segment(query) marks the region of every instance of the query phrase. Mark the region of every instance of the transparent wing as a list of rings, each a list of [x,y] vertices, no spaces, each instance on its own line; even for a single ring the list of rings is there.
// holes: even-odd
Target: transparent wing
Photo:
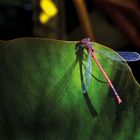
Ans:
[[[124,61],[130,62],[135,61],[139,61],[140,59],[140,54],[139,54],[136,52],[125,52],[119,51],[118,54],[126,60]]]
[[[125,61],[119,54],[115,52],[111,52],[107,50],[97,50],[93,49],[95,50],[94,52],[98,60],[108,76],[109,78],[110,76],[112,81],[116,72],[121,73],[123,70],[123,72],[130,71],[130,69],[126,62]],[[83,58],[84,58],[83,61],[86,62],[85,69],[86,69],[85,72],[84,76],[86,81],[85,80],[87,88],[89,86],[89,82],[91,84],[95,84],[94,81],[99,81],[101,83],[106,84],[106,80],[105,79],[101,73],[101,72],[94,60],[91,60],[93,58],[89,57],[88,51],[87,53],[86,49],[84,53],[85,54]],[[94,77],[94,80],[92,80],[93,78],[91,77]],[[93,72],[88,72],[91,71]],[[92,58],[90,59],[88,58]]]
[[[89,54],[88,57],[86,67],[84,74],[86,84],[86,88],[88,88],[90,84],[91,77],[92,69],[91,56]]]
[[[96,50],[95,52],[98,54],[102,55],[106,55],[106,57],[108,57],[113,60],[118,61],[119,61],[121,64],[123,60],[124,62],[124,60],[128,62],[139,61],[140,59],[140,54],[136,52],[128,52],[124,51],[112,52],[106,51]]]

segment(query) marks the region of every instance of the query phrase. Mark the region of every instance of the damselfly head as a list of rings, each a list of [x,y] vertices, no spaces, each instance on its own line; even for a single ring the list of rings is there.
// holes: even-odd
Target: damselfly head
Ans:
[[[90,38],[85,38],[81,40],[81,43],[84,44],[88,42],[90,42]]]
[[[85,38],[83,39],[79,42],[82,42],[80,43],[84,45],[88,52],[92,53],[94,50],[92,46],[92,43],[89,38]]]
[[[92,46],[92,41],[91,43],[89,38],[85,38],[83,39],[75,45],[77,46],[75,47],[76,51],[77,58],[83,60],[84,56],[83,58],[83,54],[85,54],[84,49],[86,49],[88,53],[88,54],[92,54],[94,51],[93,47]]]

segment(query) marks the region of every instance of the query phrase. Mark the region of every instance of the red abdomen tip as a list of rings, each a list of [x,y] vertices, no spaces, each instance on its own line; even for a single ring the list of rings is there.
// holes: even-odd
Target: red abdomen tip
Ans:
[[[118,103],[121,104],[122,102],[123,101],[119,98],[117,98]]]

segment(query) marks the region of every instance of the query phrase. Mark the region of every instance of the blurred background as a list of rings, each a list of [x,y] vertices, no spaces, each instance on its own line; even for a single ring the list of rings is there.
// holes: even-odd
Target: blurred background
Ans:
[[[136,0],[16,0],[12,1],[8,0],[0,0],[0,40],[8,40],[17,38],[22,37],[42,37],[54,39],[71,40],[80,40],[85,37],[90,37],[92,41],[94,41],[107,46],[115,50],[136,51],[140,53],[140,1]],[[140,62],[133,62],[129,63],[136,79],[140,82]]]

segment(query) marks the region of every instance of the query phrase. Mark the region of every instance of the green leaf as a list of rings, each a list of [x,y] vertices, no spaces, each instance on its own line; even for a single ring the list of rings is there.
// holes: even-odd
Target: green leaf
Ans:
[[[140,120],[139,122],[140,114],[140,104],[139,100],[140,86],[135,80],[127,64],[122,62],[114,61],[107,57],[107,54],[114,51],[99,44],[95,43],[95,52],[101,51],[105,53],[99,54],[97,53],[97,58],[101,63],[107,74],[112,81],[115,87],[122,99],[123,103],[119,105],[115,102],[112,92],[107,84],[104,84],[92,78],[90,87],[89,87],[87,95],[83,95],[81,87],[79,67],[75,53],[75,46],[76,42],[52,40],[35,38],[24,38],[8,41],[0,41],[0,86],[1,84],[0,93],[0,139],[5,140],[64,140],[86,140],[90,139],[99,140],[105,139],[107,140],[111,139],[116,140],[136,140],[140,139]],[[92,72],[95,77],[103,81],[105,80],[95,63],[93,62]],[[115,57],[119,57],[117,53],[114,53]]]

